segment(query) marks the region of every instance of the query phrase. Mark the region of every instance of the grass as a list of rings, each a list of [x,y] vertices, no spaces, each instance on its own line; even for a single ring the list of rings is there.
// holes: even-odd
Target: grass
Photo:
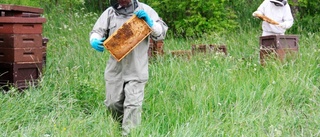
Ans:
[[[319,47],[320,35],[302,32],[299,36],[299,52],[296,58],[289,59],[282,63],[270,59],[264,68],[259,63],[259,41],[260,31],[258,27],[248,31],[241,31],[230,33],[226,35],[205,35],[201,38],[195,39],[179,39],[169,35],[165,42],[165,56],[150,60],[149,70],[150,78],[145,91],[145,98],[143,106],[143,115],[142,125],[132,132],[131,136],[145,136],[160,137],[164,136],[185,137],[230,136],[320,136],[320,89],[320,52]],[[120,136],[119,124],[113,120],[103,104],[105,92],[103,73],[109,55],[108,52],[100,53],[93,50],[89,44],[89,33],[98,15],[91,13],[84,14],[80,12],[70,13],[58,10],[55,14],[45,15],[47,21],[44,25],[43,36],[50,38],[47,47],[47,63],[39,87],[32,87],[20,93],[14,88],[5,94],[0,94],[0,136],[106,136],[111,137]],[[174,57],[169,54],[171,50],[190,50],[192,44],[227,44],[228,56],[224,56],[220,54],[196,55],[189,59],[182,57]]]

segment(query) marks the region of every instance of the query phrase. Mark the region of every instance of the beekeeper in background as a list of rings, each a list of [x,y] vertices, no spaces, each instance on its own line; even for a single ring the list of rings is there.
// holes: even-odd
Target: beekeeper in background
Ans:
[[[262,36],[273,35],[284,35],[286,30],[290,28],[293,24],[293,18],[290,7],[287,1],[288,0],[264,0],[262,4],[258,7],[257,11],[253,12],[253,16],[256,17],[257,14],[261,14],[266,16],[275,21],[279,23],[279,25],[274,25],[270,24],[265,21],[262,22],[262,29],[263,31]]]
[[[148,80],[148,59],[149,39],[151,38],[155,41],[164,40],[168,27],[159,17],[156,11],[149,6],[136,0],[108,0],[111,6],[105,10],[96,22],[90,34],[90,44],[96,51],[102,52],[105,50],[103,44],[104,40],[107,38],[117,30],[130,18],[135,15],[139,18],[144,19],[147,24],[149,25],[152,30],[151,34],[146,38],[119,62],[114,58],[111,54],[107,63],[104,76],[106,83],[106,98],[104,102],[107,107],[122,125],[122,135],[127,136],[131,129],[137,126],[141,123],[141,117],[142,105],[144,97],[144,92],[145,86]]]

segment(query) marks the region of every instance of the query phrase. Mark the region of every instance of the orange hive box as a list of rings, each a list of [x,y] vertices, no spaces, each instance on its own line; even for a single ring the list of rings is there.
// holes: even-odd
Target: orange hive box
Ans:
[[[279,25],[279,23],[275,21],[264,15],[260,14],[255,14],[256,16],[257,17],[261,19],[262,20],[274,25]]]
[[[115,32],[105,40],[103,44],[109,51],[117,60],[118,62],[120,61],[128,54],[144,39],[153,31],[151,29],[148,25],[143,19],[139,19],[136,15],[134,15],[126,22]]]

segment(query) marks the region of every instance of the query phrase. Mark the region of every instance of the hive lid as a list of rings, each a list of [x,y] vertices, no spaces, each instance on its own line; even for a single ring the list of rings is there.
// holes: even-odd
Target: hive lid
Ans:
[[[17,11],[26,12],[37,13],[41,14],[43,13],[43,9],[41,8],[37,8],[26,6],[21,6],[9,4],[0,4],[0,11]]]
[[[120,61],[128,54],[143,40],[150,34],[152,30],[151,29],[148,25],[143,19],[139,19],[136,15],[133,15],[128,21],[124,23],[121,27],[105,40],[103,44],[109,51],[117,60],[118,61]]]

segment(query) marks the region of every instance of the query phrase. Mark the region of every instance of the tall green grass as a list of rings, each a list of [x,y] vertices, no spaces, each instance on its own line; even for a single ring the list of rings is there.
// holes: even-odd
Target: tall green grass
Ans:
[[[260,28],[253,28],[249,30],[241,30],[224,34],[206,35],[198,39],[177,39],[172,36],[168,36],[164,43],[166,55],[150,60],[149,70],[150,78],[145,91],[145,98],[143,106],[143,118],[141,126],[132,132],[130,136],[145,136],[160,137],[164,136],[185,137],[230,136],[320,136],[320,96],[319,92],[320,84],[320,51],[319,47],[320,35],[302,32],[299,36],[299,53],[295,58],[291,58],[282,63],[276,60],[268,60],[267,65],[263,67],[259,63],[259,44]],[[93,13],[73,12],[58,10],[52,14],[43,16],[48,20],[44,25],[43,36],[49,38],[47,46],[47,63],[39,87],[32,87],[20,93],[15,89],[11,89],[7,94],[0,94],[0,136],[8,137],[15,136],[106,136],[120,136],[119,124],[113,120],[103,104],[105,92],[103,73],[109,55],[107,51],[103,53],[96,52],[89,44],[89,34],[95,21],[99,15]],[[227,44],[228,56],[217,54],[201,54],[193,56],[189,59],[184,57],[174,57],[169,53],[173,50],[190,50],[192,44]]]

